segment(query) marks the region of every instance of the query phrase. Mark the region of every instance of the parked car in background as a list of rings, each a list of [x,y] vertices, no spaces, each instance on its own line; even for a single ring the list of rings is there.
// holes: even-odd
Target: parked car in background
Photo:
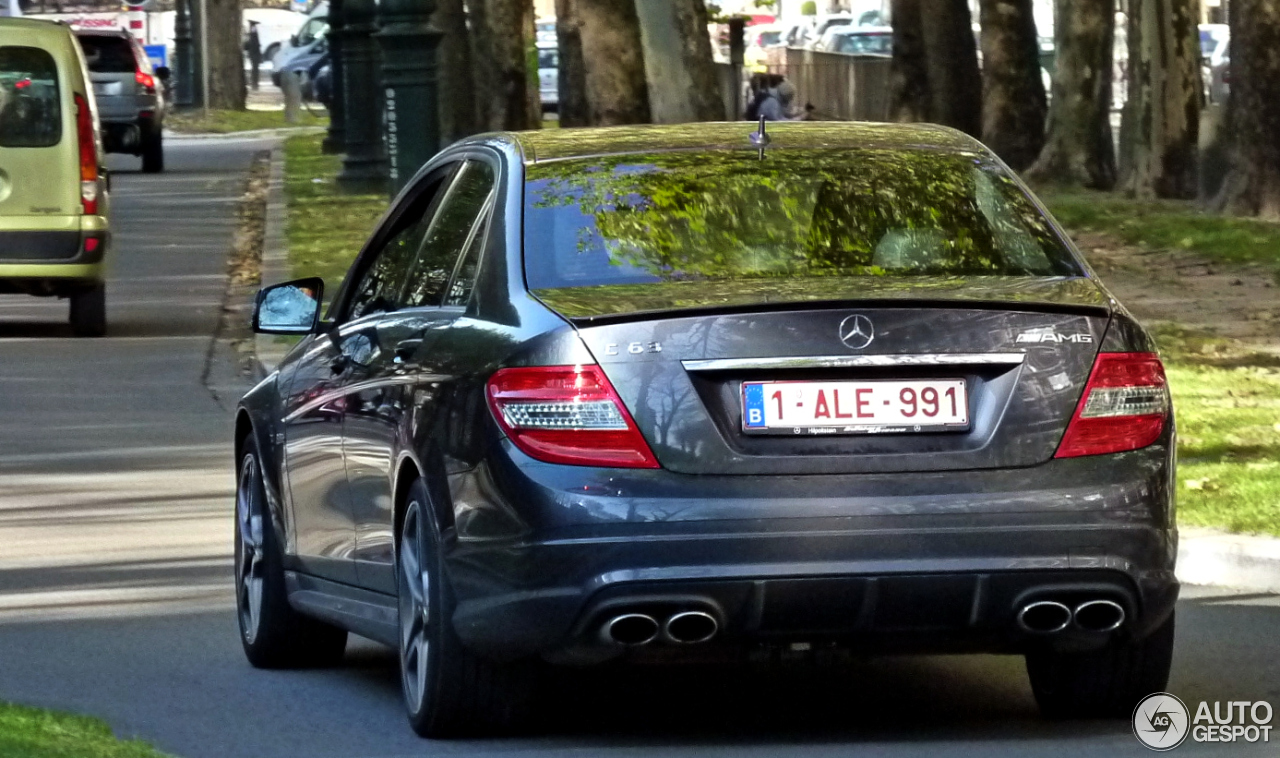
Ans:
[[[745,38],[744,64],[748,70],[763,72],[766,68],[769,49],[785,46],[783,35],[786,29],[778,24],[762,24],[754,26],[747,27],[745,31]]]
[[[538,57],[539,91],[542,111],[558,111],[559,91],[559,74],[558,70],[559,60],[559,50],[558,45],[539,45],[537,51]]]
[[[127,31],[79,30],[76,34],[87,62],[101,125],[103,143],[107,151],[141,155],[143,172],[161,172],[164,168],[163,137],[162,131],[166,108],[163,83],[168,79],[169,71],[166,67],[153,68],[141,44]]]
[[[765,144],[745,123],[547,130],[466,138],[440,152],[408,182],[352,265],[323,319],[324,282],[313,277],[261,290],[252,317],[256,331],[303,338],[236,409],[235,592],[242,647],[253,666],[280,668],[337,663],[352,632],[394,648],[410,725],[421,735],[440,738],[511,726],[529,712],[541,666],[638,662],[765,661],[808,651],[834,659],[875,650],[1024,655],[1032,692],[1046,716],[1129,718],[1138,699],[1166,686],[1175,628],[1174,418],[1154,341],[1097,280],[1059,226],[994,154],[964,133],[929,124],[775,123]]]
[[[4,17],[0,22],[0,294],[21,294],[69,299],[71,328],[79,336],[100,336],[106,332],[104,260],[111,246],[108,185],[92,87],[83,52],[68,27],[53,22]]]
[[[276,53],[307,20],[307,15],[295,11],[276,8],[245,7],[242,12],[243,33],[247,35],[250,21],[257,22],[258,35],[263,54],[262,60],[266,62],[272,61]]]
[[[296,77],[300,86],[300,93],[304,100],[313,101],[318,100],[315,89],[315,81],[322,68],[329,64],[329,44],[327,38],[321,38],[305,51],[301,51],[287,62],[278,73],[278,78],[281,82],[287,75]]]
[[[853,27],[842,26],[833,28],[815,49],[821,51],[866,56],[891,57],[893,46],[893,31],[891,27],[866,26],[867,27]]]
[[[313,47],[318,40],[326,36],[329,30],[328,17],[328,2],[322,2],[315,7],[302,24],[290,37],[282,42],[273,55],[263,57],[271,62],[273,70],[272,79],[278,87],[279,79],[277,73],[292,57]]]
[[[1202,62],[1202,70],[1206,101],[1210,103],[1225,104],[1230,92],[1230,27],[1225,24],[1201,24],[1199,28]]]

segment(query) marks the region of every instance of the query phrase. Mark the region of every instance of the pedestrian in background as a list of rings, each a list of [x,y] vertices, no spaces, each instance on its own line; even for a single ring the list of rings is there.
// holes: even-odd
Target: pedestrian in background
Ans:
[[[248,35],[244,46],[251,67],[250,84],[254,91],[259,89],[260,66],[262,57],[262,52],[259,34],[257,28],[258,22],[250,20]]]

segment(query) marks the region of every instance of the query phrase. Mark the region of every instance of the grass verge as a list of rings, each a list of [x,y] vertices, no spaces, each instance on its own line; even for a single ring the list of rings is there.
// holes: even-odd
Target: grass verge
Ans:
[[[305,110],[300,111],[297,123],[286,123],[283,110],[210,110],[207,115],[199,109],[182,112],[171,112],[165,116],[164,126],[174,132],[198,134],[222,134],[235,132],[292,127],[329,126],[328,115],[315,115]]]
[[[7,758],[166,758],[165,754],[159,752],[145,743],[134,740],[123,741],[115,738],[107,724],[99,719],[58,713],[0,702],[0,756]]]
[[[1230,531],[1280,535],[1280,367],[1275,356],[1243,352],[1230,341],[1166,324],[1153,328],[1164,358],[1178,426],[1178,493],[1179,523],[1185,526],[1206,526]]]
[[[1108,232],[1128,244],[1152,250],[1167,249],[1188,250],[1218,262],[1277,264],[1276,250],[1280,248],[1280,225],[1249,219],[1208,214],[1197,209],[1192,201],[1158,200],[1135,200],[1116,193],[1081,191],[1066,192],[1044,191],[1040,196],[1058,220],[1074,232]]]
[[[292,137],[285,143],[285,190],[288,207],[287,237],[289,248],[289,264],[293,277],[318,276],[324,277],[327,293],[336,292],[348,268],[388,205],[387,197],[379,195],[351,195],[339,193],[334,181],[341,164],[339,156],[324,154],[321,150],[322,134]]]

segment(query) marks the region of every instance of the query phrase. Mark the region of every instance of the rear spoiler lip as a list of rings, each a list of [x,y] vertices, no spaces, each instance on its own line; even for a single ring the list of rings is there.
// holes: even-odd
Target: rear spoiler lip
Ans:
[[[1110,303],[1097,305],[1048,301],[990,300],[955,298],[870,298],[851,300],[820,301],[678,308],[604,314],[597,316],[571,317],[560,315],[576,327],[589,327],[628,323],[659,318],[669,319],[769,312],[794,312],[816,310],[862,308],[938,308],[980,310],[996,310],[1104,317],[1110,317],[1114,310]],[[543,301],[553,312],[560,312]]]

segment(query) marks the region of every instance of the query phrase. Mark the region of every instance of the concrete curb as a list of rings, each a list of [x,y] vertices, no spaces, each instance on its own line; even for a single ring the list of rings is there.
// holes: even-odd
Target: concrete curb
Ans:
[[[1207,529],[1181,529],[1178,555],[1177,576],[1184,583],[1198,585],[1213,585],[1260,591],[1280,593],[1280,538],[1232,534]]]
[[[323,133],[327,131],[327,127],[321,126],[305,126],[301,127],[287,127],[229,132],[223,133],[184,133],[165,130],[164,139],[197,141],[208,140],[234,140],[280,138],[286,138],[292,136]]]
[[[290,276],[288,264],[288,247],[286,234],[287,216],[287,206],[284,194],[284,152],[282,144],[277,144],[272,151],[266,206],[266,213],[261,268],[261,282],[263,286],[288,280]],[[255,353],[259,371],[264,377],[273,371],[290,348],[279,336],[258,334],[255,337]]]

